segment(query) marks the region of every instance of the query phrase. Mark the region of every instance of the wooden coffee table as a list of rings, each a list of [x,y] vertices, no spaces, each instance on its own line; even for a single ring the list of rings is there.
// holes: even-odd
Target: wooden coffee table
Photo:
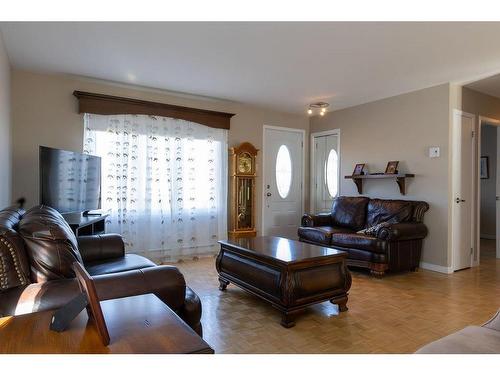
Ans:
[[[0,353],[16,353],[37,354],[52,353],[56,354],[77,353],[93,354],[140,353],[172,354],[193,353],[214,353],[213,349],[200,337],[166,305],[153,294],[142,295],[111,300],[101,302],[101,306],[111,340],[108,346],[103,345],[93,321],[89,321],[86,310],[82,311],[71,323],[67,330],[59,333],[49,330],[50,323],[54,310],[9,317],[0,318]]]
[[[219,274],[220,290],[225,290],[230,282],[259,297],[269,302],[282,313],[281,325],[287,328],[294,326],[294,314],[302,310],[307,306],[329,300],[334,304],[338,304],[340,311],[347,311],[348,291],[351,285],[351,276],[346,266],[346,259],[347,253],[342,251],[278,237],[256,237],[223,241],[219,241],[221,248],[216,260],[216,268]]]

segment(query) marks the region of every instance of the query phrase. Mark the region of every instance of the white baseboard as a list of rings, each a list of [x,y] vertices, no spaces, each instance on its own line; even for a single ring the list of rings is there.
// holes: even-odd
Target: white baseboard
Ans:
[[[493,240],[497,239],[496,238],[496,236],[495,235],[485,234],[480,234],[480,238],[488,239]]]
[[[442,273],[446,274],[450,274],[454,272],[453,271],[451,267],[447,267],[433,264],[430,263],[420,262],[420,268],[428,270]]]

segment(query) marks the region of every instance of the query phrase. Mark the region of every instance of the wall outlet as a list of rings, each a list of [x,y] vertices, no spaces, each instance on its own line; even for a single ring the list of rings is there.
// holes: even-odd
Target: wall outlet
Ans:
[[[429,150],[429,157],[431,158],[435,158],[440,157],[440,148],[438,147],[430,147]]]

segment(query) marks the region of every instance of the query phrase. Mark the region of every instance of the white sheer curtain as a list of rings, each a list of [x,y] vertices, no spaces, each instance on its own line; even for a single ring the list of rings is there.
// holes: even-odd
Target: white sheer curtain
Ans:
[[[177,258],[215,252],[218,240],[226,237],[227,193],[227,130],[213,128],[182,120],[155,116],[137,115],[104,115],[85,114],[84,152],[102,157],[102,208],[110,214],[107,224],[107,230],[122,234],[126,243],[126,250],[146,254],[152,259]]]

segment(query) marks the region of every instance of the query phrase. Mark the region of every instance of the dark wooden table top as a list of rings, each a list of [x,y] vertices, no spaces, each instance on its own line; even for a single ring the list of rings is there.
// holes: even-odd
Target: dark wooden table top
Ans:
[[[267,236],[262,237],[243,238],[219,241],[220,244],[227,245],[245,252],[252,252],[281,262],[288,263],[298,262],[310,259],[328,256],[346,257],[347,253],[343,251],[302,242],[279,237]]]
[[[53,353],[57,354],[72,353],[100,354],[127,353],[146,353],[169,354],[194,353],[213,353],[211,347],[201,338],[166,305],[153,294],[129,297],[100,302],[107,325],[111,341],[109,346],[103,346],[94,323],[88,320],[87,311],[83,310],[71,324],[68,330],[60,333],[49,330],[50,323],[54,310],[11,317],[0,318],[0,353]]]

